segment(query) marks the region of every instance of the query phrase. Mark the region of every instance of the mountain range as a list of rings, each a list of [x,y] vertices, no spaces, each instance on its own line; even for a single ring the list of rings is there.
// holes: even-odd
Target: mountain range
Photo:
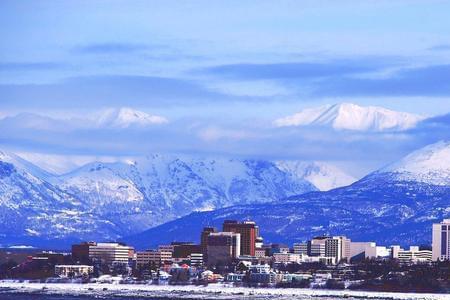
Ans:
[[[0,220],[3,225],[0,229],[0,244],[22,243],[35,244],[45,244],[54,239],[68,243],[75,240],[92,239],[114,239],[136,233],[196,211],[212,210],[239,204],[264,203],[307,192],[331,188],[352,183],[354,179],[333,166],[320,162],[297,162],[293,161],[277,162],[223,158],[198,158],[187,156],[163,155],[153,155],[109,163],[99,162],[90,163],[63,175],[54,175],[44,170],[12,153],[0,152]]]
[[[379,244],[387,245],[396,244],[404,245],[419,244],[429,244],[431,240],[431,223],[450,217],[450,142],[440,142],[415,151],[399,161],[377,171],[348,186],[325,192],[312,192],[290,197],[275,202],[233,206],[207,212],[195,212],[183,217],[156,227],[137,235],[123,239],[142,248],[154,246],[158,243],[166,243],[176,240],[199,240],[199,233],[204,226],[215,226],[221,229],[221,224],[225,219],[250,220],[256,221],[266,241],[292,243],[306,240],[322,234],[345,235],[356,241],[375,241]]]
[[[196,240],[203,225],[219,225],[225,219],[252,219],[258,222],[266,240],[291,242],[306,239],[317,234],[346,234],[355,239],[366,240],[371,239],[381,243],[430,243],[429,224],[450,215],[450,143],[440,142],[414,152],[404,158],[366,176],[358,181],[335,166],[322,161],[271,160],[160,154],[90,162],[63,174],[55,175],[13,153],[0,150],[0,244],[54,245],[66,246],[75,241],[86,240],[125,240],[142,247],[175,240]],[[325,126],[334,130],[381,131],[402,131],[416,126],[425,117],[376,107],[364,107],[345,103],[301,111],[299,114],[274,121],[276,126]],[[113,132],[167,123],[165,118],[126,108],[104,111],[97,119],[75,120],[72,127],[113,129]],[[57,120],[40,116],[23,114],[0,120],[0,125],[8,129],[19,125],[23,127],[57,130],[70,130],[69,120]]]

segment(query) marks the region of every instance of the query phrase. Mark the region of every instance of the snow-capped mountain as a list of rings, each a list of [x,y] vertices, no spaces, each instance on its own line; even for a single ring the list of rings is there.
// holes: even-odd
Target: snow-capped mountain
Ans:
[[[335,168],[316,163],[315,170],[312,164],[289,162],[273,162],[261,160],[218,158],[202,158],[186,156],[164,155],[152,155],[106,163],[98,162],[90,163],[64,175],[54,175],[11,153],[2,152],[0,156],[0,204],[0,218],[3,224],[9,224],[0,229],[0,241],[37,242],[44,243],[46,239],[54,239],[71,241],[85,239],[116,239],[121,236],[133,234],[188,214],[193,211],[206,211],[241,204],[264,203],[307,192],[319,190],[312,183],[315,176],[322,176],[320,188],[324,186],[324,178],[329,177],[327,185],[336,184],[336,176],[345,176]],[[332,175],[329,170],[337,172]]]
[[[277,168],[274,163],[263,161],[224,159],[195,159],[188,157],[184,157],[165,155],[152,155],[127,162],[107,163],[91,163],[72,172],[56,178],[53,182],[62,189],[81,198],[90,203],[93,210],[102,215],[107,214],[112,211],[124,226],[124,233],[135,232],[143,227],[148,228],[187,214],[195,210],[209,210],[241,203],[253,203],[273,201],[291,195],[316,190],[314,186],[303,179],[291,176]]]
[[[327,191],[336,188],[350,185],[356,181],[357,179],[343,172],[343,171],[331,164],[318,161],[309,162],[301,161],[278,161],[276,164],[278,168],[295,176],[311,183],[320,191]]]
[[[158,124],[163,124],[168,122],[168,120],[161,116],[153,115],[140,111],[125,107],[117,109],[109,109],[103,112],[96,120],[98,126],[103,127],[117,128],[140,127],[144,127],[153,125]]]
[[[203,226],[220,226],[224,219],[253,220],[258,223],[261,232],[268,242],[273,241],[290,243],[307,239],[317,235],[328,234],[337,235],[344,234],[357,241],[373,241],[386,245],[397,244],[406,245],[431,243],[431,224],[450,217],[450,181],[445,181],[447,172],[449,143],[441,142],[421,149],[407,156],[399,162],[371,174],[349,186],[335,189],[327,192],[314,192],[260,205],[239,205],[206,212],[198,212],[156,227],[137,235],[124,239],[139,246],[146,246],[178,240],[198,240],[198,234]],[[436,166],[442,158],[441,166]]]
[[[355,104],[347,103],[340,103],[342,104],[328,105],[312,108],[307,108],[293,115],[280,118],[274,121],[274,125],[278,127],[297,126],[312,126],[329,127],[338,130],[375,131],[375,132],[386,131],[400,131],[412,128],[419,122],[426,118],[419,115],[403,112],[398,112],[380,107],[372,106],[363,107]]]
[[[450,142],[442,141],[418,150],[410,154],[401,160],[386,167],[377,172],[381,176],[391,176],[399,181],[411,181],[420,182],[433,185],[450,185]]]
[[[83,203],[73,195],[65,192],[46,181],[51,175],[35,166],[13,155],[2,151],[0,155],[0,225],[0,241],[9,241],[13,240],[19,243],[31,241],[37,241],[51,237],[55,239],[63,239],[76,236],[81,238],[91,236],[90,234],[98,230],[98,234],[110,238],[112,223],[108,223],[91,214],[83,207]]]

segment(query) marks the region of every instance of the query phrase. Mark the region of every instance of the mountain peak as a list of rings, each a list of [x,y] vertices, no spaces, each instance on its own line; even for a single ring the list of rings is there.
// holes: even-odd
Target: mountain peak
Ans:
[[[293,115],[280,118],[274,121],[274,125],[278,127],[299,126],[311,126],[330,127],[334,129],[341,130],[372,131],[386,131],[390,130],[397,131],[412,128],[425,117],[418,115],[409,113],[390,110],[382,107],[372,106],[361,106],[351,103],[338,103],[340,104],[328,105],[312,108],[307,108]]]
[[[408,181],[415,181],[438,185],[450,185],[450,141],[441,141],[417,150],[408,155],[399,161],[384,168],[376,173],[391,173],[396,174],[397,179]]]
[[[153,115],[126,107],[115,109],[109,109],[104,112],[99,118],[98,123],[101,126],[119,128],[126,128],[135,126],[140,127],[144,127],[157,124],[163,124],[168,122],[168,120],[161,116]]]

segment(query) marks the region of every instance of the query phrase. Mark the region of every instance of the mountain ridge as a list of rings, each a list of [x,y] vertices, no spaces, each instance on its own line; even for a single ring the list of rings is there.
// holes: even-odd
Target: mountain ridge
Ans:
[[[297,176],[279,169],[274,162],[259,160],[217,159],[192,158],[187,156],[151,155],[138,159],[106,163],[93,162],[59,176],[51,174],[13,154],[9,156],[2,152],[0,170],[0,220],[4,223],[9,223],[12,227],[5,226],[0,234],[0,243],[26,241],[43,244],[39,240],[55,238],[60,240],[99,239],[113,240],[160,224],[187,214],[192,211],[206,211],[241,203],[267,202],[316,189],[312,184]],[[13,218],[20,219],[19,223],[14,224]]]
[[[383,245],[399,244],[403,245],[420,244],[427,244],[431,242],[431,223],[450,217],[450,182],[446,185],[438,185],[403,177],[394,172],[380,172],[376,171],[350,185],[323,192],[310,192],[270,203],[241,205],[224,208],[209,212],[195,213],[156,227],[137,235],[128,237],[123,240],[144,247],[154,246],[158,242],[163,243],[173,241],[181,238],[198,240],[198,235],[202,227],[214,225],[220,228],[224,219],[235,219],[239,220],[250,219],[256,221],[266,241],[291,243],[305,240],[319,234],[346,235],[355,240],[364,241],[374,241]],[[441,142],[418,150],[406,157],[415,157],[415,153],[432,152],[437,148],[450,149],[450,144]],[[163,239],[158,241],[153,237],[159,237]]]
[[[309,126],[328,127],[337,130],[372,131],[376,132],[389,131],[401,131],[415,127],[416,124],[425,119],[425,117],[415,114],[390,110],[382,107],[372,106],[361,106],[350,103],[338,103],[340,104],[328,105],[304,109],[299,112],[292,115],[277,119],[272,123],[277,127],[302,126]]]

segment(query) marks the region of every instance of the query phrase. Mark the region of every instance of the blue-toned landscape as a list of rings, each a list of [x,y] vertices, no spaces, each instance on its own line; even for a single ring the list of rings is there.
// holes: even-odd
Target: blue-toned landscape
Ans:
[[[398,292],[400,299],[438,298],[450,292],[450,38],[449,2],[436,0],[319,1],[187,1],[133,0],[17,1],[0,1],[0,299],[83,299],[125,297],[204,299],[318,297],[334,299],[343,297],[393,299]]]

